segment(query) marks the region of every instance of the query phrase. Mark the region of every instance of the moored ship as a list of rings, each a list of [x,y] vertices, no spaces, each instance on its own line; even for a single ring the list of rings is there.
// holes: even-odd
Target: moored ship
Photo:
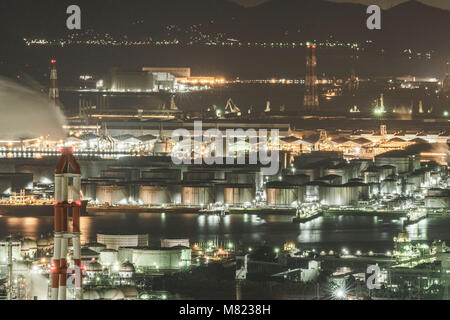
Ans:
[[[54,203],[53,199],[39,199],[33,195],[26,195],[23,191],[19,195],[15,194],[8,197],[10,198],[5,200],[0,200],[0,215],[4,216],[21,217],[29,217],[50,216],[54,216]],[[86,214],[86,208],[88,201],[86,200],[82,200],[81,215]]]
[[[296,217],[293,218],[293,222],[296,223],[303,223],[314,219],[321,216],[323,213],[323,211],[318,203],[305,203],[298,207],[297,210]]]
[[[225,206],[215,204],[217,205],[208,205],[208,207],[204,209],[199,210],[198,213],[201,214],[209,215],[224,216],[229,215],[230,213],[229,209]]]
[[[403,221],[403,223],[404,227],[417,223],[422,220],[426,218],[427,218],[428,214],[426,208],[415,208],[417,209],[412,209],[408,212],[406,220]]]

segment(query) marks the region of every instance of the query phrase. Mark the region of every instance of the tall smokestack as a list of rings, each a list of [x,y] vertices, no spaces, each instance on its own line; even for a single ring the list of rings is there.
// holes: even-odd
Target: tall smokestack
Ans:
[[[316,46],[314,43],[313,45],[307,44],[306,71],[305,84],[304,107],[305,109],[311,111],[318,111],[319,109],[318,89],[316,72],[317,66],[317,62],[315,50],[316,50]]]
[[[57,75],[56,64],[56,60],[52,59],[51,61],[50,80],[49,97],[53,104],[58,104],[59,96],[59,91],[57,85]]]
[[[69,239],[72,239],[74,267],[81,268],[80,231],[81,186],[81,173],[79,165],[75,159],[70,148],[63,148],[62,153],[55,170],[54,215],[54,252],[51,283],[51,300],[66,300],[67,278],[67,271],[68,265],[66,261],[68,250]],[[76,283],[75,293],[76,299],[81,299],[82,295],[81,280],[78,287]],[[72,232],[68,232],[68,222],[69,210],[72,210]],[[71,199],[69,202],[69,177],[72,182],[72,192]]]

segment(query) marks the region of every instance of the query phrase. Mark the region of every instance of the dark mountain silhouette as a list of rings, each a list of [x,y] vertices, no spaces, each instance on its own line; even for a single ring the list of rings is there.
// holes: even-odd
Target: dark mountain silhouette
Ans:
[[[4,38],[7,32],[21,38],[28,36],[37,36],[52,37],[64,35],[68,32],[65,26],[67,5],[78,4],[82,10],[82,28],[139,38],[151,37],[158,38],[167,37],[166,25],[175,25],[179,27],[178,33],[186,33],[191,25],[201,25],[203,32],[220,33],[244,41],[289,41],[323,39],[332,36],[337,39],[348,41],[362,41],[368,39],[376,39],[383,47],[449,49],[450,21],[450,11],[428,6],[415,1],[410,1],[382,12],[382,31],[369,31],[366,27],[366,5],[328,2],[324,0],[272,0],[255,7],[245,8],[227,0],[106,0],[99,1],[87,0],[2,0],[0,4],[0,18],[3,25],[0,34]]]

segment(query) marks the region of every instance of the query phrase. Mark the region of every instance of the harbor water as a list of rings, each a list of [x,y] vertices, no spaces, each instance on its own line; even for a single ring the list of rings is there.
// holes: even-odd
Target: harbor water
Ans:
[[[346,249],[352,252],[359,250],[365,252],[372,251],[376,253],[382,253],[392,249],[393,245],[392,239],[402,230],[402,218],[364,216],[324,216],[302,224],[293,224],[291,216],[270,214],[265,215],[247,214],[232,214],[224,217],[199,215],[195,214],[141,213],[126,214],[118,213],[106,213],[93,216],[85,216],[81,218],[81,243],[96,242],[96,233],[148,233],[151,244],[158,245],[161,238],[188,238],[192,242],[215,241],[230,241],[247,246],[257,246],[265,242],[274,246],[281,246],[288,241],[294,241],[299,248],[312,248],[338,251]],[[1,216],[0,221],[0,237],[19,233],[26,237],[37,239],[42,234],[51,233],[53,228],[53,217],[9,217]],[[450,217],[438,217],[432,216],[406,227],[412,240],[443,240],[450,244]]]

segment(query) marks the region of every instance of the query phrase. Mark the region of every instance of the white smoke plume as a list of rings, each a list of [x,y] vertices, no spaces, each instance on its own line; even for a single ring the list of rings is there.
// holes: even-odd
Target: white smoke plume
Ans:
[[[21,85],[6,78],[0,76],[0,140],[35,138],[42,136],[54,139],[64,139],[66,136],[63,127],[65,120],[64,116],[60,109],[52,104],[47,96],[37,91]]]

